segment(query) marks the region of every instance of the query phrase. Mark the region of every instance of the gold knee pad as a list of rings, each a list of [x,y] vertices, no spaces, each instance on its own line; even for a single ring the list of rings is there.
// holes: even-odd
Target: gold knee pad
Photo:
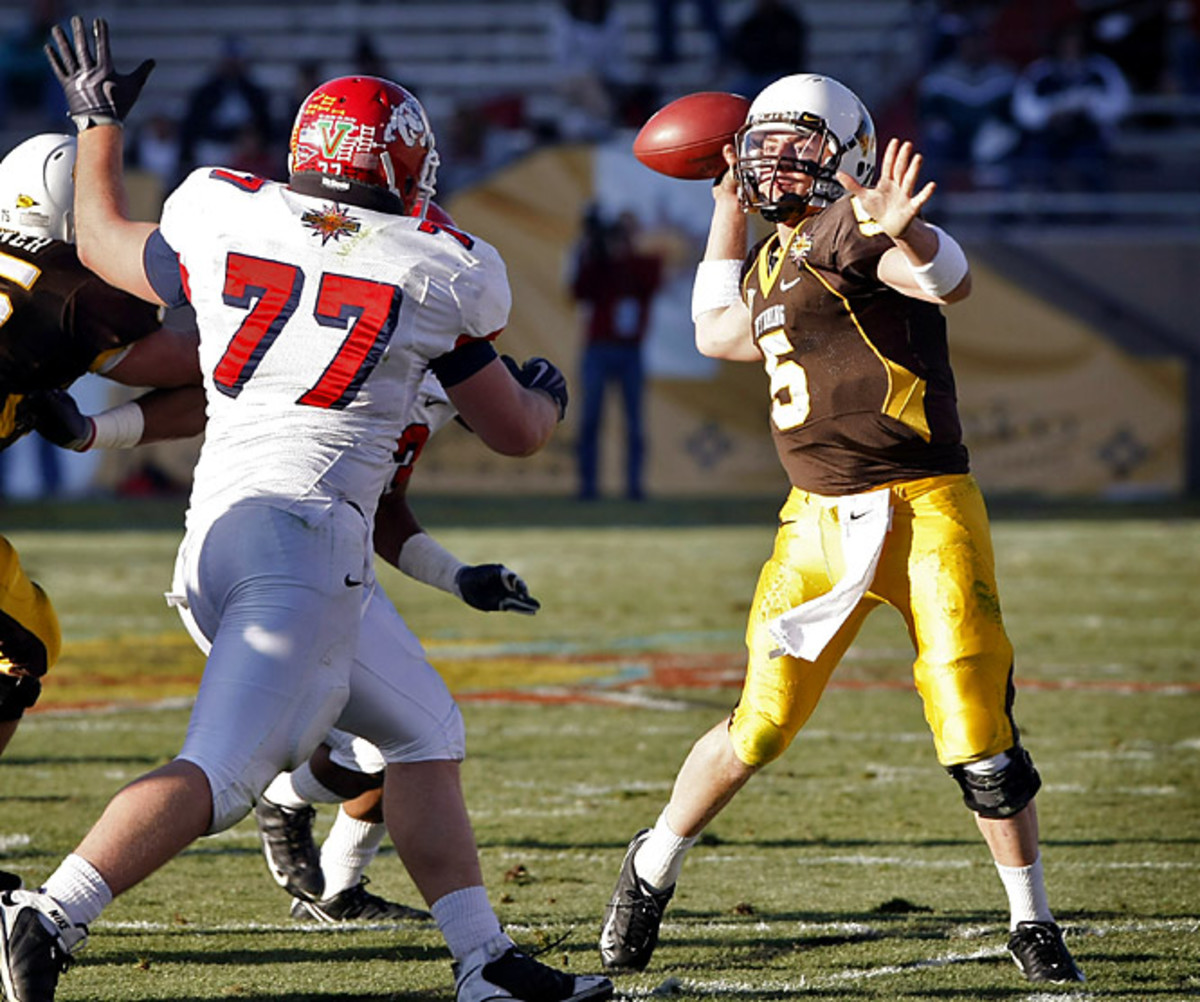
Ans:
[[[27,577],[22,568],[15,549],[4,537],[0,535],[0,671],[7,674],[40,677],[57,661],[61,647],[61,632],[54,609],[44,591]]]

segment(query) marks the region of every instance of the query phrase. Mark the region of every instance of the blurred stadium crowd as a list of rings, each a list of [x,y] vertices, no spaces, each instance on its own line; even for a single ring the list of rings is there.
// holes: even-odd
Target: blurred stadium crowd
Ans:
[[[1190,165],[1200,147],[1200,4],[1189,0],[853,0],[834,5],[792,0],[696,0],[512,0],[433,2],[252,3],[190,5],[179,0],[113,0],[76,9],[62,0],[4,1],[0,58],[0,137],[5,148],[33,132],[65,127],[61,99],[40,53],[50,25],[74,13],[99,14],[121,25],[119,61],[154,57],[159,64],[154,84],[129,133],[130,159],[171,186],[195,163],[220,161],[276,177],[283,171],[281,139],[301,98],[325,76],[356,71],[387,76],[409,87],[426,103],[444,150],[443,197],[543,143],[601,141],[621,129],[638,127],[660,104],[692,89],[729,89],[753,95],[765,82],[803,67],[832,74],[859,92],[875,113],[882,133],[917,136],[945,186],[957,190],[1188,190]]]

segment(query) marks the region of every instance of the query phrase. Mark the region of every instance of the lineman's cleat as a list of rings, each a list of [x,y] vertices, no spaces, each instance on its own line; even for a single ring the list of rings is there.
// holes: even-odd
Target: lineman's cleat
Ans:
[[[570,975],[546,966],[522,953],[503,933],[471,953],[461,962],[453,965],[456,982],[456,1002],[503,1002],[508,999],[524,1002],[602,1002],[613,997],[613,985],[609,979],[594,975]]]
[[[600,952],[604,968],[611,970],[642,970],[648,965],[657,943],[663,913],[674,892],[674,885],[662,891],[654,890],[637,876],[634,867],[634,856],[651,831],[646,829],[637,834],[630,844],[623,861],[616,885],[606,909],[600,937]]]
[[[82,948],[87,938],[87,929],[71,923],[54,900],[43,893],[27,891],[8,891],[0,895],[0,981],[7,1002],[53,1002],[59,976],[69,967],[72,951]]]
[[[1031,981],[1064,983],[1085,981],[1085,977],[1066,947],[1060,927],[1053,922],[1024,921],[1019,923],[1008,939],[1007,947],[1015,962],[1027,979]]]
[[[389,901],[366,891],[367,878],[363,877],[358,884],[320,901],[310,901],[298,898],[291,904],[291,917],[302,920],[314,920],[331,923],[353,921],[398,921],[429,920],[432,916],[430,912]]]
[[[324,892],[324,877],[320,864],[320,855],[311,833],[316,812],[310,805],[295,809],[276,804],[261,797],[255,807],[255,817],[268,868],[277,883],[295,897],[313,901],[319,900]]]

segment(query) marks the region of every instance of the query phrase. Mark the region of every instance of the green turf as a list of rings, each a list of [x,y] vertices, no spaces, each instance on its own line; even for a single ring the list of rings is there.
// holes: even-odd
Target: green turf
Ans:
[[[1050,897],[1090,981],[1075,989],[1040,989],[1023,981],[1002,949],[1004,910],[998,880],[953,783],[936,766],[916,696],[902,687],[909,656],[897,616],[877,612],[835,679],[867,686],[832,688],[792,749],[739,795],[690,857],[651,969],[617,979],[620,997],[692,1000],[891,1000],[1044,1002],[1049,999],[1163,1002],[1200,997],[1200,870],[1200,524],[1162,512],[1124,518],[1058,512],[1055,518],[997,520],[995,534],[1002,598],[1018,657],[1018,720],[1047,785],[1039,799]],[[691,741],[726,712],[737,692],[729,687],[646,689],[636,678],[663,658],[736,665],[744,614],[772,529],[752,511],[710,527],[692,513],[663,511],[652,519],[618,516],[612,525],[572,525],[567,518],[511,518],[504,529],[467,529],[448,511],[440,538],[467,559],[505,561],[523,573],[545,607],[537,618],[480,614],[387,571],[383,580],[463,697],[470,747],[464,774],[489,888],[501,918],[522,944],[553,945],[546,957],[577,971],[594,969],[597,925],[626,843],[636,828],[652,823]],[[296,925],[262,865],[251,823],[201,843],[110,907],[60,989],[60,1000],[453,999],[446,956],[435,931],[423,927],[331,929]],[[46,705],[156,699],[186,693],[200,665],[160,595],[169,582],[177,531],[144,519],[140,531],[48,530],[32,520],[9,534],[29,569],[49,587],[63,620],[68,649],[47,685]],[[31,714],[0,763],[0,865],[37,881],[70,849],[117,788],[175,753],[186,721],[185,709],[124,709]],[[564,678],[581,694],[655,698],[657,707],[479,702],[481,689],[561,692]],[[416,893],[393,857],[372,866],[372,889],[412,903]]]

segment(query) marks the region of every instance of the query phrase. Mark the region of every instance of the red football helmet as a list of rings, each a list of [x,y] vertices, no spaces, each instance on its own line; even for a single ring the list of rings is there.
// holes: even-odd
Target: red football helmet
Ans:
[[[417,201],[434,197],[438,159],[431,127],[419,101],[403,87],[384,79],[366,76],[351,76],[332,79],[317,87],[304,101],[295,119],[289,144],[289,173],[320,172],[368,185],[385,188],[399,196],[407,214],[412,214]]]

